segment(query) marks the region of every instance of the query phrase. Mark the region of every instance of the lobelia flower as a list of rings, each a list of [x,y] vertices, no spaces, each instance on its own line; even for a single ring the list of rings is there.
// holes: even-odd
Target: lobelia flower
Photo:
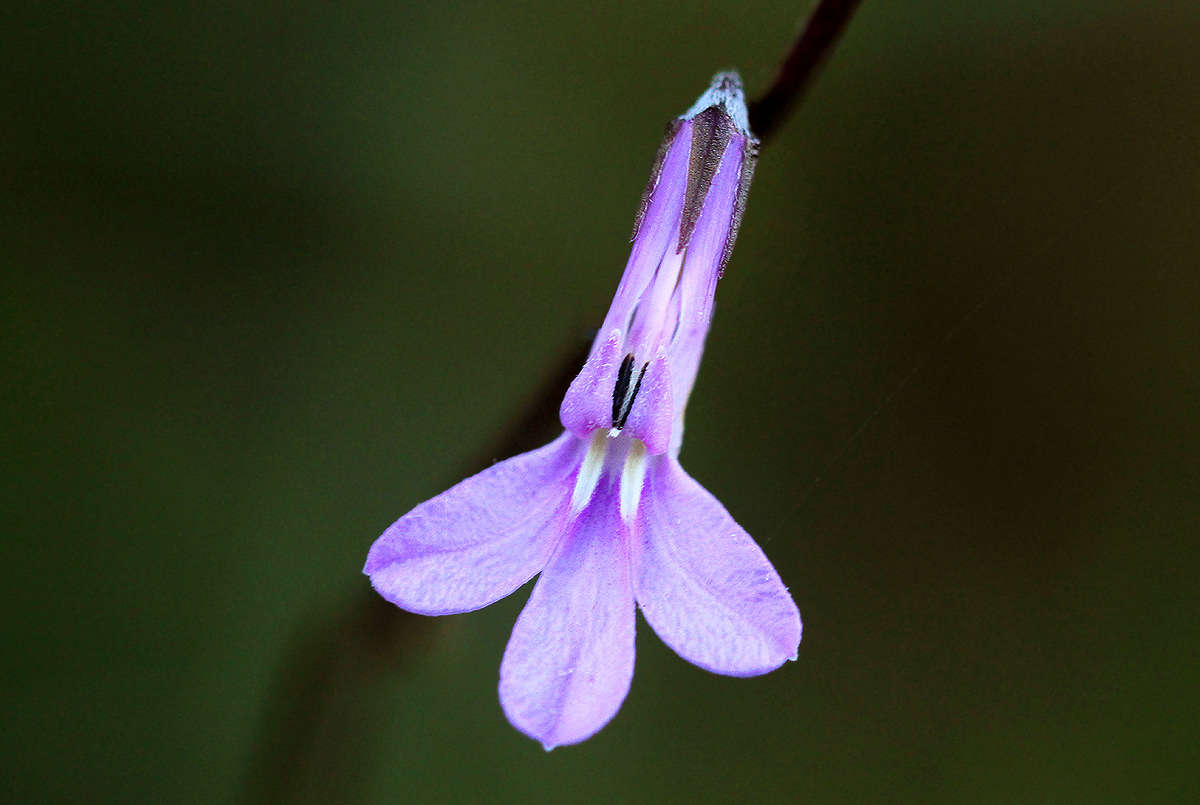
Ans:
[[[742,677],[765,673],[796,657],[801,634],[800,614],[771,563],[716,499],[678,464],[685,404],[692,388],[712,314],[715,287],[734,244],[757,153],[738,76],[729,72],[718,76],[694,106],[669,126],[635,222],[632,251],[614,299],[585,364],[565,395],[559,415],[566,432],[547,446],[496,464],[413,509],[387,529],[371,547],[364,571],[382,597],[411,612],[436,615],[473,611],[507,596],[537,574],[542,573],[516,623],[500,666],[499,696],[510,723],[549,749],[590,738],[616,714],[631,685],[635,653],[635,603],[657,635],[683,658],[711,672]]]

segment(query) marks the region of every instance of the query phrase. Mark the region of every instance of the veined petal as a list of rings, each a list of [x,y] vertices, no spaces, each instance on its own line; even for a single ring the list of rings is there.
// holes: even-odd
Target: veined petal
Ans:
[[[669,448],[675,414],[672,393],[672,378],[670,366],[661,350],[649,364],[641,380],[638,399],[634,402],[626,427],[628,433],[642,440],[651,456],[663,453]]]
[[[739,213],[737,206],[742,190],[742,181],[750,181],[744,176],[743,165],[747,158],[753,161],[753,151],[747,156],[747,140],[739,135],[734,135],[720,157],[719,164],[715,166],[710,186],[697,220],[692,238],[689,242],[688,261],[701,267],[705,273],[721,273],[727,254],[727,242],[737,234],[735,227]]]
[[[603,342],[597,341],[583,368],[570,385],[560,406],[560,420],[564,428],[581,438],[586,438],[598,428],[612,427],[613,392],[618,369],[623,356],[621,350],[623,333],[614,328]]]
[[[689,397],[697,373],[706,335],[710,326],[717,283],[726,254],[732,247],[732,238],[736,236],[734,212],[738,197],[743,164],[747,160],[742,150],[745,140],[739,135],[734,135],[713,178],[704,208],[700,213],[688,248],[677,294],[680,306],[677,326],[670,348],[674,398],[685,400]]]
[[[538,581],[527,604],[518,619],[505,652],[500,671],[499,695],[506,715],[515,728],[540,741],[547,748],[580,742],[597,732],[616,714],[630,687],[634,664],[635,610],[630,578],[627,529],[621,522],[616,484],[602,482],[588,507],[580,512]]]
[[[625,330],[639,299],[653,278],[657,268],[677,234],[686,186],[691,124],[683,121],[669,127],[666,141],[661,149],[635,221],[632,250],[608,313],[600,330],[603,335],[615,328]]]
[[[572,485],[586,445],[566,432],[555,441],[539,449],[500,462],[412,509],[384,532],[371,547],[364,570],[381,596],[408,611],[429,615],[450,614],[478,609],[510,594],[544,567],[565,526]]]
[[[747,532],[740,527],[717,500],[685,472],[674,458],[654,458],[645,483],[639,538],[634,551],[635,596],[645,618],[662,640],[683,658],[711,672],[739,676],[763,674],[796,657],[801,631],[800,614],[774,568]]]

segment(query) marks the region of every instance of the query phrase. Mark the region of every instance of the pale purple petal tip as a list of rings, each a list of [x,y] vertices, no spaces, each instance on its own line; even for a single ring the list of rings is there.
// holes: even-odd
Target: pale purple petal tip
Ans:
[[[612,398],[615,379],[621,359],[622,332],[614,328],[604,342],[596,345],[581,371],[572,382],[560,406],[560,421],[566,429],[580,438],[585,438],[598,428],[608,428],[612,423]]]
[[[414,508],[385,531],[371,547],[364,570],[381,596],[400,607],[419,614],[438,615],[476,610],[508,595],[542,569],[563,530],[572,483],[584,446],[570,434],[565,434],[540,449],[502,461]]]
[[[737,676],[761,675],[796,657],[802,629],[798,610],[774,568],[756,544],[712,495],[686,473],[673,458],[656,459],[647,476],[643,504],[640,539],[635,549],[635,593],[643,615],[661,639],[686,660],[715,673]]]
[[[626,427],[630,434],[642,440],[650,456],[665,453],[669,446],[675,414],[672,396],[672,376],[666,356],[660,351],[648,367],[640,382],[638,399],[631,412]]]
[[[582,741],[599,731],[617,712],[629,689],[633,675],[635,614],[629,567],[627,531],[620,519],[616,489],[603,483],[588,506],[576,518],[537,583],[514,628],[501,665],[499,691],[502,706],[511,724],[549,749]]]

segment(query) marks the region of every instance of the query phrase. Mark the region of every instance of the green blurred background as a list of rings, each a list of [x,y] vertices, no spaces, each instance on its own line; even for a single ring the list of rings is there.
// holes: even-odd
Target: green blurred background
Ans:
[[[665,121],[688,107],[717,68],[740,67],[751,94],[766,86],[808,7],[804,2],[425,4],[355,2],[17,5],[3,12],[2,277],[4,525],[2,798],[11,802],[415,801],[1184,802],[1200,796],[1197,538],[1200,534],[1200,5],[1192,2],[866,2],[801,110],[764,151],[691,406],[683,462],[757,538],[795,595],[807,626],[798,662],[757,680],[717,678],[678,660],[640,623],[638,671],[623,710],[594,740],[549,754],[506,724],[495,695],[500,654],[528,589],[478,614],[425,620],[376,603],[359,571],[371,540],[399,514],[486,463],[602,317],[625,260],[631,220]]]

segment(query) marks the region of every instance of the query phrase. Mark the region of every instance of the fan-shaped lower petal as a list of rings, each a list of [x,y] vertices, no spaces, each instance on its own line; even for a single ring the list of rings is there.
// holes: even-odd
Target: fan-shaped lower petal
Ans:
[[[371,547],[364,570],[381,596],[408,611],[431,615],[457,613],[481,608],[511,593],[542,569],[562,533],[574,476],[578,469],[585,445],[566,432],[555,441],[539,449],[500,462],[412,509],[384,532]]]
[[[635,596],[644,616],[661,639],[687,661],[716,673],[739,676],[767,673],[796,655],[801,635],[800,614],[774,568],[748,533],[735,522],[718,500],[682,470],[675,458],[657,457],[648,471],[639,512],[638,537],[633,551]]]
[[[602,481],[588,506],[579,513],[538,582],[514,628],[502,662],[499,690],[502,706],[513,725],[548,748],[583,741],[603,727],[616,713],[630,688],[634,664],[635,610],[629,572],[628,533],[620,518],[617,492],[612,484]]]

